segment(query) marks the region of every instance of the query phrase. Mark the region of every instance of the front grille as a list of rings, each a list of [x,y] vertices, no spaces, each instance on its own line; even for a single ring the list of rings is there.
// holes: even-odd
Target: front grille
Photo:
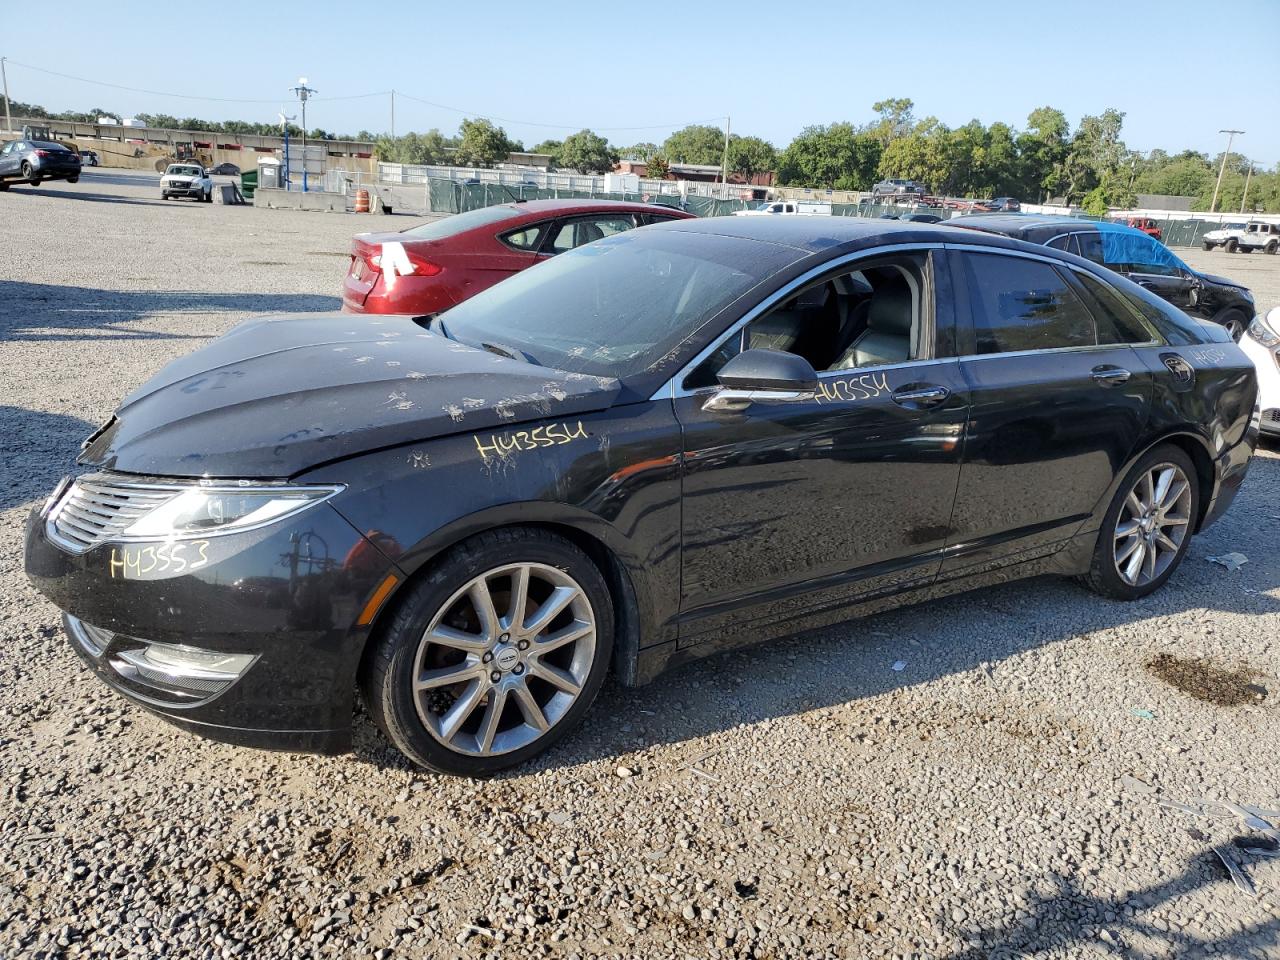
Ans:
[[[78,478],[51,510],[46,526],[46,533],[60,546],[74,553],[83,553],[97,545],[115,538],[127,527],[183,489],[177,486],[123,482],[106,474],[97,473]]]
[[[1267,420],[1273,423],[1280,424],[1280,408],[1275,408],[1264,411],[1263,415],[1263,419]]]

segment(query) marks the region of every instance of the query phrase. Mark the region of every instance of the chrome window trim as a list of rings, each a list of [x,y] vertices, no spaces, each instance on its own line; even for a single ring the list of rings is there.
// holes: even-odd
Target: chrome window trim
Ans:
[[[652,401],[699,395],[716,387],[687,390],[680,385],[681,381],[718,348],[752,321],[806,284],[838,267],[861,260],[889,254],[943,249],[948,245],[937,241],[930,242],[886,244],[857,251],[826,261],[794,279],[757,304],[690,360],[673,376],[648,398]],[[829,371],[833,373],[846,373],[850,370],[884,369],[881,366],[862,368],[849,368],[843,371]]]
[[[961,363],[970,361],[1033,356],[1054,355],[1066,353],[1080,353],[1110,351],[1118,349],[1151,346],[1158,346],[1158,342],[1153,341],[1143,344],[1099,344],[1014,351],[965,355],[957,358]]]

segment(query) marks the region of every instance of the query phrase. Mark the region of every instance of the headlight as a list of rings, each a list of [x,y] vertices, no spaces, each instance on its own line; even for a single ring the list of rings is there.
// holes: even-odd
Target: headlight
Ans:
[[[1280,345],[1280,334],[1273,329],[1263,317],[1257,316],[1247,328],[1247,334],[1253,339],[1265,347],[1270,348]]]
[[[121,531],[121,537],[132,539],[164,539],[206,537],[252,529],[286,518],[323,501],[341,490],[340,486],[211,486],[194,487],[181,492],[153,509]]]

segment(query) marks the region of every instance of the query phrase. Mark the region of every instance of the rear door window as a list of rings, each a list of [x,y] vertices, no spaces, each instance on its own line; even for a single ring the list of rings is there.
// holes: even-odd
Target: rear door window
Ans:
[[[1096,321],[1098,344],[1136,344],[1147,343],[1154,339],[1153,335],[1133,314],[1133,310],[1127,307],[1110,287],[1088,274],[1078,271],[1075,275],[1083,287]]]
[[[592,216],[563,221],[552,227],[550,242],[543,250],[544,254],[559,254],[591,242],[633,229],[637,223],[631,214],[615,215],[605,216]]]
[[[1046,262],[995,254],[963,254],[960,258],[965,279],[963,286],[968,289],[974,341],[972,352],[979,355],[1034,350],[1056,349],[1097,345],[1094,321],[1081,300],[1055,268]]]
[[[1105,266],[1102,243],[1100,234],[1089,232],[1073,234],[1073,238],[1076,244],[1075,252],[1083,258]]]

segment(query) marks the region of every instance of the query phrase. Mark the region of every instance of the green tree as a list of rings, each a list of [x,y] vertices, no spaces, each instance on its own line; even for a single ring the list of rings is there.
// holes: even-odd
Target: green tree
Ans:
[[[1016,195],[1040,198],[1048,194],[1055,194],[1062,188],[1062,167],[1068,150],[1069,124],[1063,111],[1047,106],[1034,109],[1027,117],[1027,130],[1016,137],[1019,172],[1019,187],[1011,192]]]
[[[666,158],[660,153],[654,153],[647,158],[645,162],[646,166],[646,178],[651,179],[665,179],[669,176],[670,170],[670,166]]]
[[[878,176],[907,178],[923,183],[931,189],[944,191],[956,189],[956,175],[950,131],[935,118],[931,117],[919,123],[909,134],[891,140],[884,149],[878,165]]]
[[[518,150],[519,145],[508,138],[504,129],[495,125],[488,119],[464,119],[460,126],[460,139],[456,156],[458,163],[464,166],[491,167],[496,163],[505,160],[510,153]]]
[[[640,142],[624,148],[620,148],[618,152],[623,159],[646,161],[660,153],[660,149],[656,144],[649,142]]]
[[[1124,113],[1109,107],[1100,116],[1084,116],[1071,141],[1066,156],[1060,168],[1063,194],[1068,205],[1075,198],[1091,192],[1105,182],[1117,180],[1122,160],[1128,154],[1120,135]]]
[[[587,128],[567,137],[562,145],[559,157],[561,165],[585,173],[601,174],[613,170],[618,161],[618,154],[610,146],[607,140]]]
[[[872,134],[858,131],[850,122],[840,122],[827,125],[816,125],[805,127],[779,156],[777,169],[779,182],[784,185],[804,186],[851,190],[868,189],[874,181],[882,150],[879,140]]]
[[[551,157],[551,166],[556,167],[561,165],[560,154],[563,142],[559,140],[548,139],[539,143],[532,147],[530,152],[537,154],[545,154]]]
[[[717,127],[702,125],[691,125],[673,133],[664,141],[662,152],[671,162],[692,164],[719,165],[722,160],[725,142],[725,132]]]
[[[878,139],[882,146],[887,146],[892,140],[906,136],[912,131],[914,124],[913,112],[914,102],[909,98],[890,98],[873,104],[872,109],[878,114],[880,119],[872,124],[868,131]]]
[[[775,170],[778,162],[778,154],[773,145],[762,139],[754,136],[741,137],[733,136],[728,149],[728,169],[742,176],[749,184],[754,176]]]

